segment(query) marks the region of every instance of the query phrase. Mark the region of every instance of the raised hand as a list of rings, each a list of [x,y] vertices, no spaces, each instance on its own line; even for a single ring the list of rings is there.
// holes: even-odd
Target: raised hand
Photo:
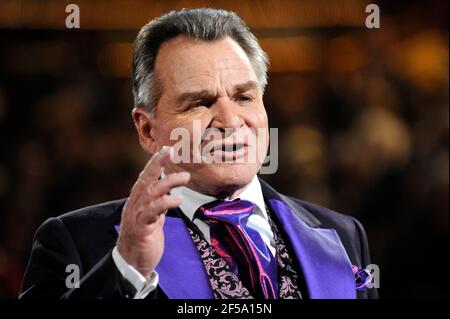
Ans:
[[[182,201],[182,197],[168,194],[172,188],[182,186],[187,184],[191,175],[187,172],[171,173],[161,180],[159,178],[164,169],[170,162],[173,155],[173,149],[170,147],[163,147],[159,152],[154,155],[140,174],[138,179],[132,188],[131,193],[123,208],[121,220],[121,231],[117,243],[117,248],[120,254],[126,261],[143,275],[146,276],[150,275],[160,261],[164,248],[164,238],[163,227],[167,210],[179,206]]]

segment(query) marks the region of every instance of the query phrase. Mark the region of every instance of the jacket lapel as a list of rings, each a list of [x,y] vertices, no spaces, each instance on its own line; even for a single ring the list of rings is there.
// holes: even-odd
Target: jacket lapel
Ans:
[[[302,270],[309,296],[312,299],[352,299],[356,298],[356,288],[355,281],[352,270],[352,266],[348,256],[338,235],[334,229],[328,229],[318,228],[320,222],[311,214],[302,207],[291,200],[287,197],[280,194],[261,180],[262,187],[265,198],[277,217],[283,229],[287,235],[291,243],[298,262]]]

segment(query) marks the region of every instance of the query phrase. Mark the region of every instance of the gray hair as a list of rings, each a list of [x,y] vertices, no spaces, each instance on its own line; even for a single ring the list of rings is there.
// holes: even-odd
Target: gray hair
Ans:
[[[218,9],[203,8],[199,9],[183,9],[179,11],[172,11],[151,21],[141,29],[134,43],[133,49],[132,78],[134,100],[135,106],[144,108],[152,114],[162,94],[162,85],[155,73],[154,67],[159,48],[164,42],[181,35],[207,41],[213,41],[228,36],[237,42],[247,55],[257,77],[263,93],[267,82],[267,72],[268,58],[265,52],[260,47],[256,38],[250,31],[243,20],[233,12]]]

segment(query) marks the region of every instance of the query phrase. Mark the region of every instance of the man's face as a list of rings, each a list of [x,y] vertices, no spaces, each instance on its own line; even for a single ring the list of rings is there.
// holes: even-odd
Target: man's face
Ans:
[[[244,51],[235,41],[228,37],[210,42],[190,39],[186,37],[179,36],[163,44],[160,49],[155,64],[155,71],[162,84],[163,92],[151,120],[151,135],[154,140],[151,152],[157,151],[163,145],[175,145],[179,140],[170,140],[171,131],[181,127],[189,132],[190,163],[178,163],[166,168],[166,173],[185,170],[191,173],[190,187],[203,193],[227,197],[249,183],[260,168],[264,157],[248,155],[260,152],[266,155],[268,144],[268,121],[262,98],[262,92],[256,75]],[[194,120],[203,138],[207,132],[217,133],[204,140],[194,138]],[[212,163],[197,163],[205,159],[205,155],[216,159]],[[211,142],[216,146],[212,152],[206,152],[208,143],[211,150]],[[259,146],[257,142],[260,138],[266,138]]]

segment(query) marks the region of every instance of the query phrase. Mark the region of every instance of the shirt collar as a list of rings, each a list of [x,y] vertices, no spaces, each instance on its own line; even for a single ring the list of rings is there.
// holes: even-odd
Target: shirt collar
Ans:
[[[184,186],[180,186],[182,187],[173,188],[170,193],[173,195],[182,195],[184,199],[179,207],[186,216],[192,221],[195,213],[198,208],[206,204],[218,199],[218,198],[208,195],[200,193],[189,188]],[[254,213],[259,215],[263,217],[267,220],[267,213],[265,208],[265,204],[260,183],[258,177],[255,175],[252,180],[245,188],[238,198],[250,201],[254,203],[256,207]]]

